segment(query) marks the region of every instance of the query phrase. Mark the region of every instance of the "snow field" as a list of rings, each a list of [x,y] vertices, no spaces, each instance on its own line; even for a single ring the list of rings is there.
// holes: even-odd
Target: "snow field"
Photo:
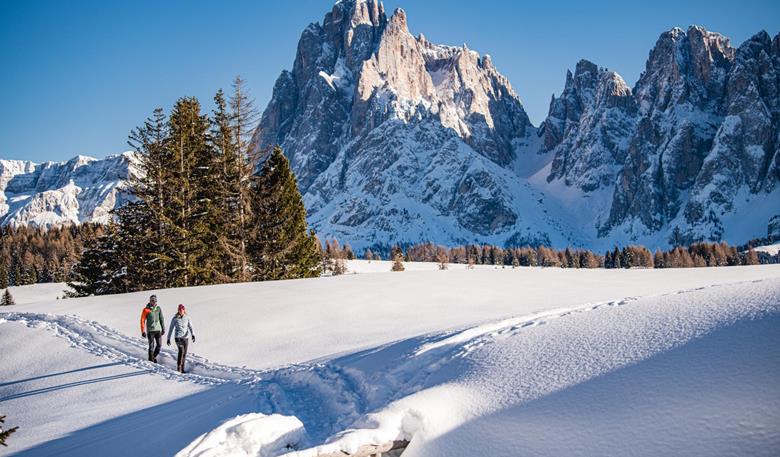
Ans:
[[[119,332],[142,347],[146,343],[140,334],[140,313],[150,294],[155,293],[163,310],[167,326],[179,303],[186,304],[198,341],[190,346],[192,353],[223,365],[261,370],[333,357],[421,335],[554,309],[611,301],[625,297],[654,295],[716,284],[780,277],[780,265],[765,266],[704,268],[681,270],[580,270],[552,268],[461,269],[393,272],[354,274],[310,280],[296,280],[197,287],[40,302],[17,306],[11,311],[68,315],[73,314],[86,321],[94,321]],[[348,266],[357,271],[365,267],[366,261],[351,261]]]
[[[8,352],[22,339],[56,341],[66,352],[53,358],[44,350],[25,352],[0,361],[0,373],[10,364],[12,386],[0,380],[0,409],[26,431],[14,445],[21,455],[136,455],[143,452],[185,456],[259,455],[300,457],[346,452],[402,440],[410,441],[403,456],[454,455],[775,455],[780,446],[780,387],[773,380],[780,376],[780,268],[773,266],[671,270],[572,270],[535,268],[462,270],[390,272],[293,281],[158,291],[164,311],[181,298],[192,315],[198,342],[191,346],[190,374],[175,373],[172,350],[164,349],[161,366],[146,363],[145,342],[136,335],[140,309],[149,293],[27,303],[0,315],[0,346]],[[35,377],[57,381],[55,373],[107,363],[140,375],[97,381],[97,369],[77,371],[78,384],[11,399],[3,398],[40,390]],[[32,411],[46,411],[53,404],[67,420],[50,423]],[[131,431],[158,429],[140,442]],[[141,399],[130,402],[128,390]]]

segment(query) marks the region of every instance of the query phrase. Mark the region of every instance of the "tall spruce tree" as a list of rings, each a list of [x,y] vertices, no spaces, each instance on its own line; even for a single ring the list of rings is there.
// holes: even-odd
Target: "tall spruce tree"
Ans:
[[[166,203],[177,190],[171,186],[171,171],[175,165],[169,148],[170,142],[167,120],[162,108],[157,108],[149,119],[130,133],[128,144],[137,152],[139,160],[137,166],[140,172],[131,176],[129,180],[128,192],[136,198],[140,205],[132,210],[132,214],[125,213],[123,225],[127,229],[127,224],[141,224],[147,229],[143,239],[135,239],[138,243],[134,248],[136,255],[143,263],[144,276],[137,279],[138,283],[150,288],[166,288],[170,282],[168,272],[172,266],[170,229],[171,219],[171,210]],[[139,231],[139,228],[130,228],[129,231]]]
[[[209,124],[207,116],[201,114],[201,105],[195,97],[183,97],[176,102],[169,118],[168,124],[170,152],[173,165],[167,185],[174,189],[167,204],[170,211],[169,231],[165,237],[170,237],[169,250],[171,261],[167,272],[170,276],[170,287],[184,287],[209,283],[210,271],[210,263],[204,262],[208,249],[203,235],[208,225],[207,219],[209,202],[204,199],[207,191],[204,187],[205,181],[211,171],[211,160],[208,137]]]
[[[216,271],[219,282],[248,281],[249,263],[246,253],[246,238],[247,220],[246,216],[249,212],[249,179],[251,175],[251,167],[239,149],[238,139],[234,132],[233,116],[229,111],[223,92],[219,90],[214,99],[216,108],[213,112],[211,132],[211,140],[214,156],[214,166],[216,179],[211,183],[210,195],[215,206],[212,215],[213,224],[218,225],[214,242],[214,257],[219,259],[219,267]]]
[[[253,276],[255,280],[271,280],[314,277],[319,276],[321,259],[314,232],[308,232],[306,222],[306,211],[293,174],[288,161],[280,148],[276,147],[266,158],[258,174],[253,177],[252,189],[253,193],[252,203],[253,207],[252,231],[250,235],[249,252],[254,267]]]

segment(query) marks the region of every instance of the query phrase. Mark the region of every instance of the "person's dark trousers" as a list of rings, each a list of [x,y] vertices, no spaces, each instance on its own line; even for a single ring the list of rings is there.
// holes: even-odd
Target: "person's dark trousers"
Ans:
[[[177,365],[177,369],[182,373],[184,373],[184,368],[185,360],[187,352],[189,339],[187,338],[175,338],[175,340],[178,350]]]
[[[149,360],[156,363],[156,359],[160,352],[161,348],[161,336],[162,336],[160,331],[153,331],[147,332],[148,344],[148,354]]]

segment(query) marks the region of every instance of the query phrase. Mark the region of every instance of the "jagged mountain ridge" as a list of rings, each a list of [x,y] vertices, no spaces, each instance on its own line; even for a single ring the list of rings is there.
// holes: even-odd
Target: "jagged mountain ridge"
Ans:
[[[780,39],[761,32],[734,49],[724,36],[696,27],[664,31],[650,53],[644,74],[632,89],[618,74],[583,59],[568,73],[562,94],[551,101],[549,115],[538,129],[531,124],[516,93],[489,58],[466,47],[441,46],[409,32],[406,15],[400,8],[388,18],[381,3],[373,0],[339,0],[322,22],[309,25],[301,35],[293,68],[280,74],[254,137],[260,149],[281,144],[297,175],[313,228],[324,238],[336,237],[359,248],[426,241],[451,244],[471,243],[572,245],[601,249],[617,244],[639,243],[654,247],[701,239],[740,242],[778,230],[780,217],[780,128]],[[104,212],[86,209],[53,218],[47,207],[73,208],[71,192],[48,193],[43,204],[27,205],[25,212],[7,208],[2,224],[36,223],[36,212],[49,214],[40,221],[106,220]]]
[[[763,31],[734,49],[725,36],[692,25],[687,31],[677,28],[662,34],[649,56],[645,70],[633,90],[629,89],[618,75],[586,61],[579,62],[573,76],[569,73],[563,94],[551,102],[550,115],[541,128],[544,149],[555,154],[546,181],[579,190],[584,196],[600,194],[605,204],[592,207],[588,219],[602,239],[622,239],[675,243],[699,240],[743,240],[753,236],[766,236],[758,229],[765,229],[771,218],[780,214],[778,155],[780,72],[780,35],[773,40]]]
[[[128,197],[120,191],[134,169],[135,155],[132,151],[99,159],[79,155],[65,162],[46,162],[41,164],[20,160],[0,160],[0,225],[22,226],[27,225],[47,228],[54,226],[87,222],[107,223],[111,217],[109,211],[125,203]]]
[[[538,130],[531,124],[509,82],[495,69],[489,56],[482,57],[469,49],[437,45],[409,33],[403,9],[387,18],[381,3],[369,0],[339,1],[320,24],[311,24],[302,34],[292,71],[281,74],[254,138],[262,149],[279,143],[289,155],[299,178],[313,226],[325,237],[334,236],[362,246],[429,240],[450,244],[479,241],[506,244],[533,242],[598,246],[639,242],[658,247],[679,241],[733,239],[764,235],[769,219],[780,212],[776,198],[777,166],[777,41],[763,32],[735,50],[726,37],[694,26],[685,31],[676,28],[662,34],[648,58],[646,69],[633,89],[617,74],[583,59],[568,76],[561,96],[552,99],[549,115]],[[728,136],[753,137],[753,133],[733,132],[734,123],[746,115],[757,128],[762,145],[743,144],[739,153],[726,143]],[[751,162],[758,146],[767,153]]]
[[[389,19],[377,1],[343,1],[336,4],[321,24],[311,24],[302,34],[292,72],[282,71],[254,138],[261,149],[280,143],[293,164],[315,231],[349,241],[356,246],[388,245],[396,241],[432,240],[452,244],[480,241],[526,243],[570,243],[569,230],[560,230],[561,222],[547,215],[540,193],[527,184],[518,183],[518,173],[533,174],[544,162],[536,157],[538,136],[508,80],[497,71],[489,56],[482,56],[466,47],[439,46],[409,32],[405,12],[398,8]]]

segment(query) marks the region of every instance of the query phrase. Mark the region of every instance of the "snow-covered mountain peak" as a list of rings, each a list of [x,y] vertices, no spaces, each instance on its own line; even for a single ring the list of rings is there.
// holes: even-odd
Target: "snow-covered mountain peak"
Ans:
[[[282,144],[296,173],[316,230],[349,238],[355,247],[445,237],[452,243],[468,241],[474,232],[507,238],[515,234],[514,224],[519,221],[518,209],[512,207],[513,164],[523,161],[536,133],[512,87],[488,59],[465,47],[442,46],[410,33],[405,11],[398,9],[386,20],[381,5],[371,2],[341,2],[325,17],[322,27],[311,27],[302,34],[293,71],[282,73],[254,137],[261,148]],[[446,229],[429,215],[438,213],[448,220]],[[358,17],[343,28],[340,17]]]

